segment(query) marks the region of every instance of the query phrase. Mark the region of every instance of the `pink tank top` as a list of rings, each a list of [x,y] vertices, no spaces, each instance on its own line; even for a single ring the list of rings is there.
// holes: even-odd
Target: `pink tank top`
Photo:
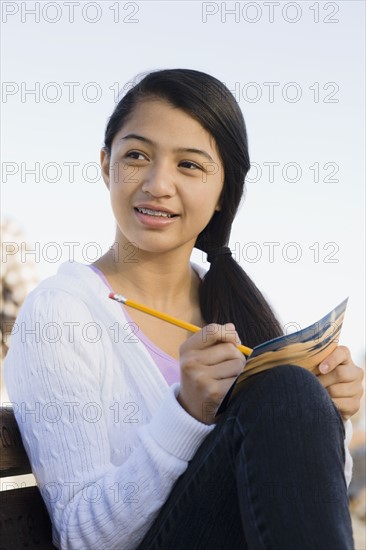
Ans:
[[[158,347],[138,329],[135,335],[145,346],[167,382],[170,385],[180,380],[180,375],[179,362],[174,358],[170,356]],[[103,272],[93,265],[88,265],[104,282],[111,292],[114,292]],[[128,313],[127,308],[122,304],[120,304],[123,309],[124,314],[129,322],[133,323],[132,319]]]

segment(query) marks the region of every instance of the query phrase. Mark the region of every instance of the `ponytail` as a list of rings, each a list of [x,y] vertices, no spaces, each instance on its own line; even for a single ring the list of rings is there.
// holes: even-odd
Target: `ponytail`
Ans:
[[[242,268],[231,255],[225,254],[212,257],[211,267],[204,277],[199,289],[199,297],[201,313],[206,323],[213,323],[224,324],[229,322],[234,323],[237,332],[243,344],[250,347],[254,347],[270,339],[280,336],[282,333],[280,325],[269,305],[259,290]]]

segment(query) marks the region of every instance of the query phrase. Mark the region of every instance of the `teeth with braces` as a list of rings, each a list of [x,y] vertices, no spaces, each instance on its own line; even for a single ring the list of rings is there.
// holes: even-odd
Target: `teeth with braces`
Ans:
[[[142,213],[150,215],[166,217],[170,218],[173,216],[167,212],[157,211],[145,208],[137,208],[138,211]]]

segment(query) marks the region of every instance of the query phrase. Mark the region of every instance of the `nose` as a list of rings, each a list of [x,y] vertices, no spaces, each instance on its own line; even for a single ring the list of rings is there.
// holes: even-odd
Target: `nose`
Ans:
[[[175,188],[174,177],[172,171],[172,166],[166,161],[156,161],[144,175],[142,190],[146,193],[148,193],[152,196],[156,197],[171,196],[175,194]]]

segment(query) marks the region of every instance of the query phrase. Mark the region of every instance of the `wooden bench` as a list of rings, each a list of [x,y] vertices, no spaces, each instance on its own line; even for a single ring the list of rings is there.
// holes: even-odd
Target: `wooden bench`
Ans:
[[[0,491],[0,550],[55,550],[52,541],[51,522],[38,487],[20,487],[15,477],[14,484],[17,488]],[[0,407],[0,453],[0,477],[16,476],[31,473],[31,468],[12,409]]]

